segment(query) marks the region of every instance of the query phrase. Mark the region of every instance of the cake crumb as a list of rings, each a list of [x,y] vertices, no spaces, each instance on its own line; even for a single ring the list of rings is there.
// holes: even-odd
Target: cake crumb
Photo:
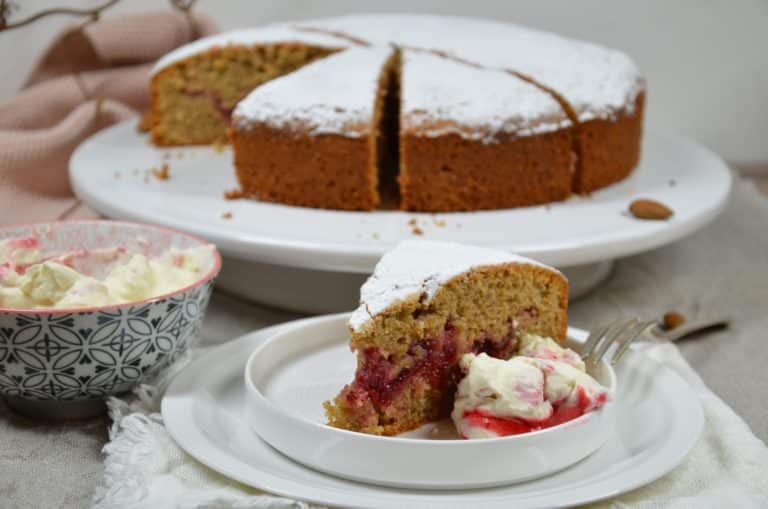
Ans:
[[[444,227],[447,225],[447,221],[443,219],[435,218],[433,218],[433,220],[434,224],[438,227]]]
[[[686,321],[685,316],[681,313],[677,311],[672,310],[665,313],[662,320],[662,325],[665,330],[669,330],[674,329],[683,325]]]
[[[225,148],[225,143],[220,140],[216,140],[212,145],[213,150],[217,153],[221,153],[224,152]]]
[[[148,110],[141,115],[136,127],[137,131],[141,133],[145,133],[150,131],[152,126],[152,121],[151,110]]]
[[[222,214],[222,218],[226,220],[228,220],[232,218],[233,216],[232,212],[228,211]]]
[[[170,176],[170,168],[167,163],[163,163],[159,170],[153,168],[150,173],[157,179],[162,181],[169,180]]]
[[[245,196],[244,192],[240,189],[233,189],[224,192],[224,198],[228,200],[233,200],[242,198]]]
[[[414,218],[413,218],[408,221],[408,225],[412,226],[416,226],[417,224],[417,220]]]
[[[166,161],[170,159],[171,158],[171,154],[170,152],[166,152],[162,154],[162,159]]]
[[[413,227],[412,232],[413,235],[417,235],[420,236],[424,233],[422,229],[418,227]]]
[[[176,158],[178,159],[182,159],[184,157],[185,153],[182,151],[178,151],[176,154]]]

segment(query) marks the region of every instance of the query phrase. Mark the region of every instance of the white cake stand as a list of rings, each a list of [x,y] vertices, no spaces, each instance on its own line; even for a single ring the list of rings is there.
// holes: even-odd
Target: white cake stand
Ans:
[[[225,200],[224,193],[237,187],[229,151],[203,147],[157,148],[149,143],[146,135],[137,133],[133,119],[104,130],[84,142],[70,158],[71,183],[80,200],[106,217],[154,223],[186,230],[216,243],[226,259],[218,284],[237,295],[273,306],[305,312],[322,313],[351,309],[357,304],[359,287],[382,253],[403,239],[422,238],[453,241],[506,249],[558,267],[569,277],[574,299],[596,286],[609,275],[614,260],[671,243],[708,224],[725,206],[731,187],[731,172],[717,155],[688,139],[651,132],[645,135],[642,162],[629,179],[586,197],[576,197],[552,205],[469,213],[429,214],[394,211],[358,212],[332,211],[280,205],[250,200]],[[672,208],[675,214],[669,221],[641,221],[626,213],[630,201],[642,197],[654,199]],[[171,176],[165,181],[152,174],[166,163]]]

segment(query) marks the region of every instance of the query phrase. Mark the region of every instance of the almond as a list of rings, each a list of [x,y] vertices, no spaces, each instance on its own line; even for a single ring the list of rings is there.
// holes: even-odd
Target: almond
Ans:
[[[682,325],[686,322],[685,316],[681,313],[677,311],[667,311],[663,316],[663,325],[664,329],[669,330],[674,329]]]
[[[629,209],[632,215],[638,219],[653,220],[665,220],[671,217],[674,213],[670,208],[659,202],[647,199],[639,199],[633,201],[630,205]]]

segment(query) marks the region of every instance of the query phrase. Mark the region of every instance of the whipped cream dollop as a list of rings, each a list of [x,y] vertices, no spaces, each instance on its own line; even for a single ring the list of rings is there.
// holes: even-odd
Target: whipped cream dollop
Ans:
[[[452,417],[458,431],[464,438],[491,438],[534,431],[560,424],[601,407],[609,398],[608,390],[585,372],[584,365],[576,352],[561,346],[552,339],[533,335],[525,335],[520,342],[519,355],[507,360],[497,359],[484,354],[465,354],[460,361],[460,366],[465,375],[458,386]]]
[[[57,256],[43,257],[36,237],[0,240],[0,307],[23,308],[77,308],[119,304],[147,299],[173,292],[194,283],[214,266],[214,246],[205,245],[187,249],[170,249],[155,257],[148,257],[142,254],[129,252],[123,247],[66,253]]]

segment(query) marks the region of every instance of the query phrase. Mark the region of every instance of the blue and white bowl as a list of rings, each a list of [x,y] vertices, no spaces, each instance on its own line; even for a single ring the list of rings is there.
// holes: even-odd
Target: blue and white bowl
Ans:
[[[186,350],[199,331],[212,290],[214,280],[221,267],[221,257],[214,248],[214,262],[210,271],[193,284],[171,293],[136,302],[89,308],[63,309],[21,309],[0,307],[0,391],[11,405],[23,412],[54,417],[83,417],[82,405],[69,405],[74,412],[63,411],[61,404],[51,413],[35,402],[101,402],[105,397],[126,392],[168,366]],[[0,227],[0,239],[36,236],[43,255],[82,250],[122,247],[151,256],[160,254],[170,248],[185,249],[207,244],[204,240],[181,232],[143,224],[108,221],[65,221]]]

